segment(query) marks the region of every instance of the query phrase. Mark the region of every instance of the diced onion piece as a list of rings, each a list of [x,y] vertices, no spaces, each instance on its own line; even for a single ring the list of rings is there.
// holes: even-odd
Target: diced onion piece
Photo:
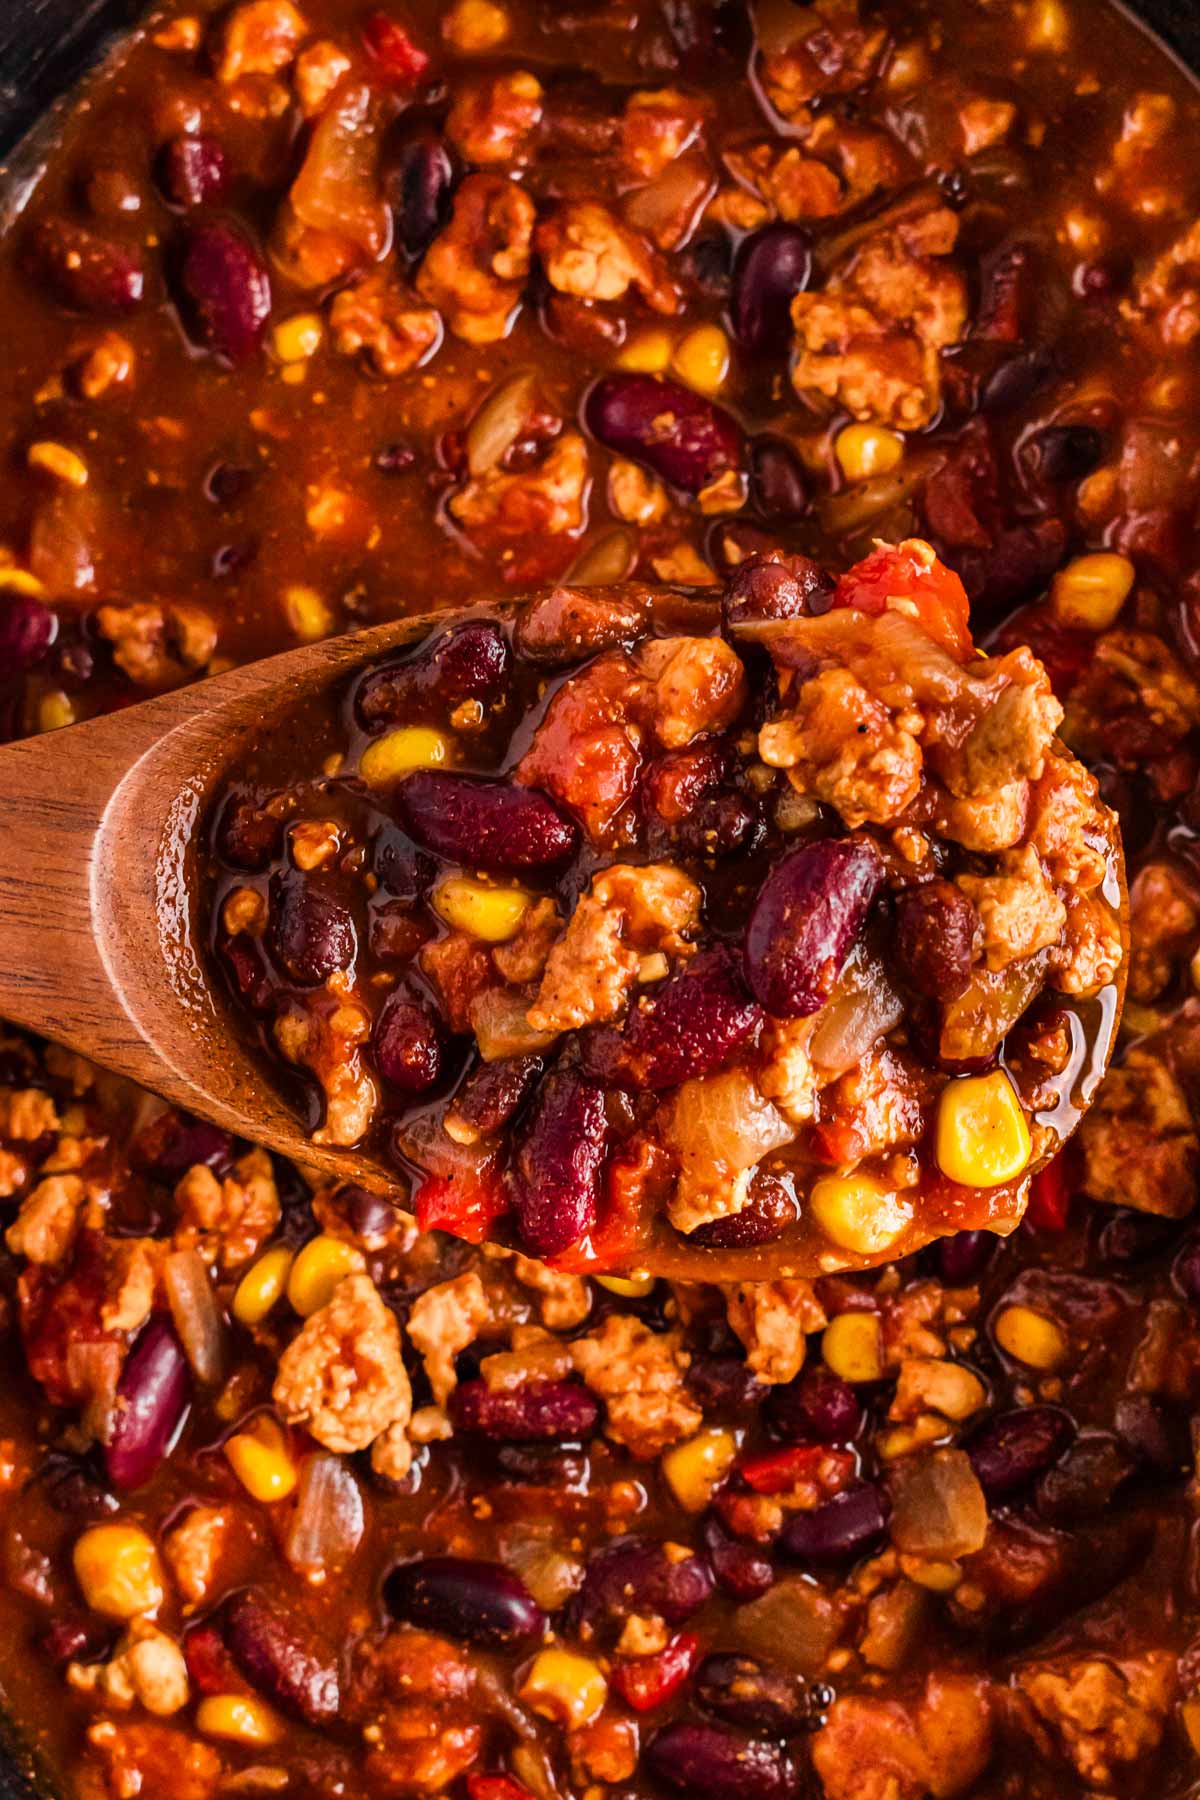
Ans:
[[[366,1525],[362,1493],[351,1469],[339,1456],[318,1453],[306,1459],[301,1468],[296,1494],[296,1503],[283,1547],[287,1562],[300,1573],[308,1575],[345,1566],[360,1545]]]
[[[529,371],[512,375],[496,387],[483,401],[467,429],[465,443],[468,468],[472,478],[479,478],[497,467],[525,430],[535,407],[536,393],[535,377]]]
[[[182,1250],[168,1255],[163,1266],[163,1281],[176,1331],[192,1372],[202,1385],[215,1386],[222,1380],[226,1364],[227,1334],[224,1316],[213,1287],[207,1266],[196,1250]]]
[[[890,982],[882,964],[874,959],[856,957],[845,971],[831,1000],[822,1010],[812,1041],[811,1056],[813,1063],[828,1075],[838,1075],[857,1065],[878,1040],[901,1021],[905,1003]]]
[[[988,1516],[984,1494],[966,1452],[944,1448],[923,1459],[903,1458],[893,1472],[890,1494],[892,1511],[889,1529],[893,1543],[903,1553],[946,1562],[980,1550],[986,1536]]]
[[[536,1030],[529,1024],[526,1016],[530,1001],[510,988],[485,989],[471,1005],[471,1025],[476,1037],[480,1054],[485,1063],[513,1056],[541,1053],[559,1034]]]
[[[734,1626],[738,1647],[807,1680],[815,1680],[825,1668],[826,1660],[842,1630],[842,1614],[836,1600],[817,1583],[799,1577],[780,1580],[768,1593],[735,1611]]]

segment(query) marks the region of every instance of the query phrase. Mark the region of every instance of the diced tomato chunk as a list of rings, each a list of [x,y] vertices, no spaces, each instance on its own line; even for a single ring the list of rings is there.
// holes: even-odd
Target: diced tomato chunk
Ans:
[[[413,1199],[414,1214],[422,1231],[441,1230],[473,1244],[487,1241],[496,1220],[510,1209],[509,1196],[499,1173],[486,1165],[482,1170],[466,1170],[455,1175],[426,1178]]]
[[[854,1471],[855,1460],[852,1452],[833,1448],[820,1442],[786,1447],[749,1457],[740,1464],[738,1471],[743,1481],[756,1493],[770,1495],[786,1492],[805,1482],[818,1482],[824,1492],[837,1492]]]
[[[911,605],[922,628],[954,657],[964,661],[973,653],[968,597],[959,577],[936,558],[928,545],[912,538],[895,547],[884,546],[872,552],[838,579],[836,603],[875,616]]]
[[[362,36],[365,47],[383,75],[390,81],[401,86],[414,86],[425,74],[430,64],[430,57],[414,43],[403,26],[383,11],[372,11],[364,22]]]
[[[1027,1221],[1035,1228],[1057,1234],[1065,1230],[1068,1222],[1071,1194],[1064,1158],[1060,1154],[1032,1177],[1029,1201],[1025,1216]]]
[[[534,1800],[528,1788],[509,1776],[501,1774],[472,1774],[467,1777],[467,1790],[470,1800]]]
[[[700,1653],[700,1639],[693,1633],[679,1633],[670,1640],[663,1650],[654,1655],[623,1659],[614,1663],[610,1678],[612,1686],[626,1703],[637,1712],[647,1712],[665,1703],[684,1685],[696,1664]]]
[[[204,1624],[188,1630],[183,1637],[183,1652],[189,1676],[194,1686],[202,1695],[249,1692],[248,1685],[241,1676],[218,1628],[212,1624]]]
[[[1092,660],[1097,642],[1095,635],[1063,626],[1044,605],[1026,606],[1007,620],[995,640],[995,648],[1000,652],[1026,645],[1044,666],[1056,697],[1064,700]]]
[[[653,1223],[671,1175],[670,1158],[648,1138],[636,1137],[608,1164],[601,1214],[595,1226],[580,1242],[547,1260],[550,1267],[565,1273],[627,1272],[636,1268],[649,1242]]]

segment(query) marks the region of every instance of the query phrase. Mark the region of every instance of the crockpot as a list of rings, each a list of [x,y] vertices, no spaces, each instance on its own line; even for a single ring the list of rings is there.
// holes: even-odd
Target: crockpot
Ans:
[[[52,139],[57,116],[69,102],[76,83],[110,51],[148,8],[143,0],[25,0],[0,0],[0,231],[20,205],[38,166],[42,146]],[[1200,3],[1190,0],[1112,0],[1151,27],[1184,63],[1200,75]],[[34,1800],[37,1791],[22,1772],[29,1760],[21,1753],[19,1722],[0,1712],[0,1800]]]

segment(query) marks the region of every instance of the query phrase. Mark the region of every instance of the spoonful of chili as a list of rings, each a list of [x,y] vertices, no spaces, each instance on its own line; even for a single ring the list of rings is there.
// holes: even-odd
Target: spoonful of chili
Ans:
[[[950,1231],[1015,1228],[1035,1172],[1059,1150],[1094,1095],[1115,1042],[1128,948],[1117,826],[1090,776],[1055,737],[1063,711],[1027,648],[984,659],[973,649],[962,584],[913,539],[833,577],[802,557],[751,557],[720,599],[638,586],[546,589],[528,599],[388,625],[269,659],[64,732],[0,749],[0,809],[10,850],[0,880],[0,1014],[61,1041],[218,1124],[344,1179],[392,1187],[425,1228],[508,1244],[563,1271],[715,1279],[833,1273],[901,1256]]]

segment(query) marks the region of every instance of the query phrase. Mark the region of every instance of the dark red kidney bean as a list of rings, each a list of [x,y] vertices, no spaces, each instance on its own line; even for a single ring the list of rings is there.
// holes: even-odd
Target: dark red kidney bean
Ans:
[[[455,1095],[452,1110],[455,1118],[482,1136],[490,1136],[501,1130],[517,1113],[531,1094],[543,1068],[542,1058],[526,1054],[480,1065],[466,1080]]]
[[[964,1231],[942,1239],[936,1248],[942,1280],[949,1286],[967,1286],[975,1282],[982,1274],[994,1254],[998,1240],[994,1234],[986,1231]]]
[[[339,1189],[334,1197],[334,1204],[349,1228],[361,1240],[383,1239],[395,1224],[397,1215],[396,1208],[385,1194],[351,1184]]]
[[[843,1561],[863,1554],[884,1535],[888,1523],[885,1503],[878,1489],[864,1481],[847,1488],[813,1511],[795,1514],[785,1526],[778,1543],[784,1555],[806,1562]]]
[[[137,308],[145,294],[145,275],[140,253],[127,245],[115,242],[61,218],[49,218],[36,226],[28,243],[28,259],[32,272],[61,303],[84,313],[103,316],[125,314]]]
[[[793,1381],[771,1388],[768,1409],[770,1423],[779,1436],[788,1441],[808,1441],[826,1443],[845,1443],[851,1441],[861,1428],[863,1417],[862,1408],[852,1388],[824,1364],[818,1364],[804,1369]]]
[[[513,1390],[491,1390],[483,1379],[460,1383],[450,1399],[450,1415],[457,1430],[476,1433],[496,1441],[527,1442],[560,1439],[584,1440],[594,1434],[599,1418],[599,1404],[584,1386],[568,1381],[535,1381]]]
[[[56,638],[58,629],[57,617],[51,609],[33,596],[9,595],[0,598],[0,680],[26,672],[43,660]]]
[[[111,1437],[105,1451],[105,1466],[109,1480],[118,1488],[128,1490],[141,1486],[151,1477],[171,1447],[191,1401],[192,1384],[186,1358],[170,1321],[156,1316],[145,1325],[126,1358],[118,1386]]]
[[[36,1478],[49,1505],[58,1513],[79,1520],[95,1520],[110,1516],[121,1509],[119,1500],[103,1483],[98,1468],[87,1458],[66,1451],[53,1451],[47,1455],[37,1472]]]
[[[812,1723],[812,1710],[805,1684],[794,1676],[747,1656],[717,1653],[704,1658],[694,1676],[694,1693],[703,1709],[742,1729],[772,1737],[787,1737],[805,1731]]]
[[[394,807],[413,839],[439,856],[468,866],[495,870],[548,867],[563,862],[573,853],[578,839],[577,827],[560,813],[545,793],[504,780],[479,776],[421,771],[406,776],[395,790]]]
[[[724,474],[743,465],[744,441],[741,429],[731,415],[700,395],[676,383],[645,374],[625,373],[602,377],[584,398],[584,422],[601,445],[644,465],[669,484],[695,496]]]
[[[770,1557],[762,1547],[736,1540],[726,1532],[715,1517],[709,1516],[704,1520],[701,1530],[701,1540],[717,1585],[736,1600],[749,1601],[765,1593],[774,1584],[775,1572]]]
[[[436,877],[436,864],[430,856],[416,845],[396,826],[389,825],[379,829],[372,842],[372,872],[381,887],[392,897],[406,906],[414,906],[425,898]]]
[[[609,1130],[603,1089],[569,1070],[551,1074],[537,1093],[513,1160],[511,1186],[519,1233],[524,1244],[533,1254],[543,1257],[562,1251],[579,1240],[595,1221]]]
[[[187,233],[177,271],[177,286],[181,309],[189,332],[204,347],[234,364],[247,360],[260,346],[271,311],[272,299],[270,278],[260,254],[241,229],[224,220],[195,224]]]
[[[693,1355],[685,1377],[685,1386],[706,1413],[722,1409],[744,1411],[765,1401],[774,1390],[754,1375],[743,1358],[735,1355]]]
[[[762,518],[772,523],[799,519],[808,511],[809,497],[805,473],[796,453],[784,440],[764,436],[753,440],[750,447],[750,491],[752,502]]]
[[[371,1036],[371,1052],[376,1067],[387,1082],[406,1093],[418,1093],[436,1084],[441,1072],[443,1061],[443,1037],[439,1022],[430,1006],[413,994],[398,988],[389,995],[376,1018]]]
[[[966,1447],[975,1474],[989,1502],[1010,1497],[1057,1461],[1076,1434],[1074,1424],[1064,1411],[1047,1406],[1017,1408],[994,1417]]]
[[[791,1178],[760,1170],[754,1176],[749,1203],[737,1213],[701,1226],[687,1234],[688,1243],[705,1248],[725,1250],[750,1248],[775,1242],[798,1220],[800,1209]]]
[[[39,1633],[35,1641],[38,1647],[54,1665],[62,1667],[71,1662],[80,1660],[91,1661],[102,1654],[110,1644],[112,1635],[110,1628],[98,1621],[74,1617],[55,1618]]]
[[[303,985],[318,985],[353,962],[357,946],[353,919],[344,904],[310,877],[291,870],[273,875],[270,885],[270,908],[269,943],[273,955],[292,978]]]
[[[624,1057],[640,1089],[659,1091],[722,1068],[759,1029],[764,1018],[760,1006],[748,994],[734,953],[723,945],[703,954],[657,989],[644,1004],[632,1010],[624,1034]]]
[[[750,989],[768,1012],[780,1018],[805,1017],[817,1011],[828,999],[849,953],[861,932],[884,877],[882,858],[872,842],[846,839],[807,843],[785,855],[770,873],[759,892],[746,933],[745,964]]]
[[[408,257],[415,258],[422,254],[449,218],[454,181],[454,164],[443,138],[431,131],[423,131],[402,145],[386,177],[385,190],[394,214],[398,242]]]
[[[393,1617],[401,1621],[489,1648],[528,1645],[542,1636],[546,1618],[520,1579],[501,1564],[444,1555],[402,1564],[392,1569],[384,1583],[384,1600]]]
[[[467,700],[490,701],[506,681],[511,657],[504,632],[491,620],[468,620],[422,644],[413,654],[373,665],[360,680],[355,697],[356,710],[363,724],[369,727],[392,722],[409,723],[432,710],[444,717]]]
[[[944,1003],[960,998],[970,983],[976,943],[980,933],[980,920],[973,903],[950,881],[936,879],[897,895],[894,918],[894,945],[897,969],[903,980],[919,994]]]
[[[705,1800],[797,1800],[800,1790],[798,1771],[788,1755],[776,1744],[721,1728],[682,1721],[662,1728],[646,1745],[641,1761],[658,1782],[692,1799],[703,1794]]]
[[[659,1541],[628,1535],[593,1553],[582,1583],[571,1603],[572,1617],[596,1630],[618,1633],[630,1614],[659,1615],[671,1626],[681,1626],[706,1603],[713,1591],[713,1577],[706,1563],[693,1553],[673,1561]]]
[[[731,629],[741,625],[824,614],[832,607],[836,589],[833,579],[812,560],[801,555],[756,554],[745,559],[735,571],[722,597],[722,612],[726,628]]]
[[[223,1178],[231,1169],[235,1153],[235,1140],[229,1132],[213,1124],[172,1109],[160,1114],[147,1128],[137,1134],[131,1143],[131,1158],[137,1168],[145,1170],[163,1182],[174,1186],[193,1165],[201,1164]]]
[[[176,136],[163,145],[156,160],[156,176],[163,194],[170,203],[180,208],[191,209],[215,202],[226,191],[231,173],[227,156],[219,140],[206,134]]]
[[[673,828],[670,836],[683,854],[706,860],[718,859],[741,852],[748,854],[755,848],[765,829],[760,812],[744,795],[730,792],[721,792],[703,796],[689,814]]]
[[[222,803],[215,827],[214,838],[217,851],[222,860],[240,869],[254,871],[265,869],[280,849],[282,841],[282,822],[248,796],[234,789]]]
[[[218,957],[226,970],[234,990],[241,1000],[254,1012],[265,1013],[274,1005],[274,982],[264,954],[258,942],[242,934],[235,937],[223,936],[217,942]]]
[[[795,224],[774,223],[750,235],[741,246],[734,265],[731,318],[738,344],[753,354],[772,354],[784,351],[792,338],[791,300],[808,286],[812,271],[812,250],[808,233]]]
[[[226,1647],[246,1680],[288,1715],[314,1727],[330,1724],[337,1718],[340,1704],[340,1685],[336,1658],[313,1638],[307,1630],[259,1592],[248,1589],[235,1594],[223,1608],[222,1633]]]

